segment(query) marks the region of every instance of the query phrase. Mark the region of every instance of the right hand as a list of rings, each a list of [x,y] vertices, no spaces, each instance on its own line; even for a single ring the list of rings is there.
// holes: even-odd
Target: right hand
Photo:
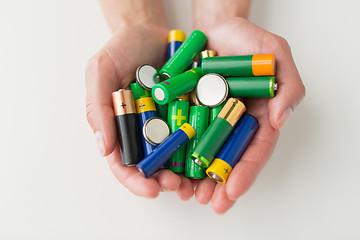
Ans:
[[[114,175],[119,181],[123,185],[136,195],[152,198],[156,197],[161,190],[177,191],[178,195],[184,200],[191,198],[194,192],[191,181],[166,169],[161,171],[149,178],[144,178],[140,172],[134,167],[123,166],[121,159],[119,145],[117,141],[117,134],[114,115],[112,99],[112,92],[116,91],[121,88],[127,88],[134,79],[136,68],[143,64],[149,64],[155,67],[160,67],[164,64],[166,51],[168,30],[169,29],[150,24],[140,24],[136,25],[125,25],[121,27],[115,32],[113,36],[99,52],[88,61],[86,69],[86,87],[87,91],[86,102],[86,112],[88,121],[94,132],[100,153],[104,156],[106,156],[111,169]]]

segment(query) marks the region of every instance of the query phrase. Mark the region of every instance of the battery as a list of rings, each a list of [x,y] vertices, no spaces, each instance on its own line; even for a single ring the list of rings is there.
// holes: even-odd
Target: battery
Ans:
[[[226,78],[229,86],[229,96],[234,97],[258,97],[271,98],[275,96],[278,87],[275,76],[261,76],[257,77],[232,77]]]
[[[198,99],[197,98],[196,94],[196,90],[194,90],[188,93],[188,94],[190,102],[190,106],[196,106],[201,105]]]
[[[235,126],[233,131],[230,136],[221,149],[212,163],[206,171],[207,175],[219,183],[226,183],[227,180],[230,173],[243,154],[255,133],[258,127],[258,122],[256,118],[250,115],[245,113],[238,122]]]
[[[133,94],[131,90],[121,89],[117,91],[112,93],[113,104],[115,116],[117,130],[120,148],[121,157],[123,165],[127,166],[131,166],[136,164],[142,159],[143,155],[139,122],[134,103]]]
[[[205,106],[191,106],[189,116],[189,124],[193,127],[196,132],[195,136],[190,140],[186,146],[185,172],[185,177],[200,179],[206,177],[205,170],[198,165],[191,159],[191,155],[196,147],[202,136],[208,127],[209,121],[209,108]]]
[[[232,131],[234,126],[246,109],[245,105],[239,100],[234,98],[229,98],[224,106],[218,115],[215,119],[206,130],[191,156],[191,157],[200,167],[206,168],[210,165],[212,161]]]
[[[201,52],[200,51],[199,58],[199,67],[201,67],[202,60],[208,57],[212,57],[217,56],[217,52],[213,50],[205,50]]]
[[[173,133],[183,125],[183,124],[188,122],[189,106],[189,101],[176,100],[171,102],[168,105],[168,122],[171,132],[172,133]],[[168,169],[174,172],[179,173],[184,172],[184,167],[186,151],[185,145],[169,159],[168,165]]]
[[[137,83],[131,83],[130,86],[134,94],[135,104],[136,111],[139,117],[139,122],[142,141],[143,150],[145,156],[148,156],[156,147],[149,143],[146,139],[144,135],[142,130],[144,125],[147,120],[151,118],[158,117],[156,110],[154,101],[150,95],[149,91],[144,89]]]
[[[225,78],[220,75],[212,73],[208,74],[207,74],[200,78],[196,86],[196,94],[197,98],[201,104],[207,106],[211,107],[215,107],[219,105],[225,101],[228,95],[228,83],[225,79]]]
[[[161,82],[155,85],[152,89],[152,95],[156,103],[161,105],[166,104],[170,102],[176,98],[194,89],[195,89],[197,83],[199,79],[203,76],[201,68],[196,68],[185,72],[170,79]]]
[[[168,35],[168,43],[167,60],[168,60],[174,55],[177,50],[185,40],[186,36],[186,34],[181,30],[171,30]]]
[[[212,57],[217,56],[217,52],[214,50],[205,50],[203,51],[199,54],[199,58],[200,62],[204,59],[208,57]]]
[[[143,131],[143,135],[146,141],[152,145],[157,146],[163,141],[170,135],[170,129],[168,125],[165,121],[158,117],[154,117],[149,119],[144,123],[144,125],[142,131]]]
[[[175,153],[191,139],[195,134],[195,130],[188,123],[184,123],[179,129],[172,134],[157,147],[150,155],[146,157],[139,163],[137,165],[138,170],[147,178],[149,177],[157,170]]]
[[[147,90],[151,90],[152,88],[155,84],[160,82],[160,78],[158,73],[156,69],[153,67],[147,64],[146,64],[139,66],[136,71],[136,79],[137,83],[141,85],[141,87],[145,88]]]
[[[168,110],[168,106],[167,104],[163,105],[162,105],[156,103],[155,102],[156,108],[158,115],[162,120],[167,121]]]
[[[161,78],[165,80],[176,76],[185,71],[207,42],[207,38],[204,33],[198,30],[194,30],[189,37],[179,48],[175,53],[165,64],[159,71]]]
[[[211,73],[216,73],[226,77],[254,76],[271,76],[275,75],[275,59],[274,54],[265,54],[261,55],[255,55],[233,56],[225,56],[209,57],[202,60],[201,66],[204,74]]]
[[[215,121],[215,119],[225,104],[225,102],[223,102],[223,103],[215,107],[210,108],[210,124],[214,119]]]

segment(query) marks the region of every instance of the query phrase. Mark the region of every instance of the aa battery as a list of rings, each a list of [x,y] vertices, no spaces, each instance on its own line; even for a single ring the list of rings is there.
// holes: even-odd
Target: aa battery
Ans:
[[[215,121],[215,119],[225,104],[225,103],[224,101],[221,105],[214,107],[210,108],[210,124],[214,119]]]
[[[160,77],[156,69],[153,67],[147,64],[145,64],[140,66],[139,66],[136,71],[136,81],[145,89],[151,91],[152,87],[157,83],[160,81]]]
[[[204,33],[198,30],[195,30],[183,44],[179,48],[175,53],[166,63],[160,70],[160,74],[163,79],[167,79],[172,78],[181,73],[185,71],[194,59],[204,46],[206,43],[207,39]]]
[[[170,129],[168,125],[165,121],[160,118],[156,117],[147,120],[144,125],[142,129],[142,131],[143,135],[147,142],[154,146],[158,146],[163,141],[170,135]]]
[[[203,76],[201,68],[196,68],[185,72],[175,77],[168,79],[157,84],[152,88],[152,95],[156,103],[161,105],[166,104],[170,102],[176,98],[194,89],[199,79]]]
[[[215,180],[219,183],[226,183],[227,180],[230,173],[243,154],[255,133],[258,127],[258,122],[256,118],[252,116],[245,113],[238,122],[234,128],[233,132],[231,134],[212,163],[206,171],[207,175],[211,178]]]
[[[157,112],[159,117],[165,121],[167,121],[168,110],[168,106],[167,104],[163,105],[162,105],[155,103]]]
[[[233,98],[229,98],[228,100],[218,115],[215,119],[210,125],[202,137],[195,149],[191,157],[200,167],[206,168],[210,165],[215,156],[232,131],[234,126],[243,113],[246,109],[245,105],[237,99]]]
[[[212,57],[217,56],[217,52],[213,50],[206,50],[202,51],[199,55],[199,66],[201,67],[202,60],[208,57]]]
[[[134,101],[133,94],[131,90],[120,89],[120,90],[112,93],[113,104],[118,135],[120,147],[120,151],[123,165],[128,166],[135,165],[142,159],[143,155],[139,122],[135,107]]]
[[[149,177],[157,170],[175,153],[183,146],[195,135],[195,131],[188,123],[184,123],[179,129],[172,134],[157,147],[150,155],[146,157],[139,163],[137,165],[138,170],[146,177]]]
[[[228,95],[228,84],[225,78],[218,74],[212,73],[211,74],[207,74],[200,78],[197,84],[196,89],[196,94],[197,98],[201,104],[205,106],[214,107],[219,105],[225,101]]]
[[[206,58],[208,57],[212,57],[217,56],[217,52],[213,50],[206,50],[202,51],[199,55],[199,60],[201,61]]]
[[[171,30],[168,35],[168,43],[167,60],[168,60],[174,55],[177,50],[185,40],[186,34],[181,30]]]
[[[150,95],[150,92],[144,89],[137,83],[131,83],[130,86],[134,94],[135,104],[136,111],[139,117],[140,129],[142,130],[146,121],[151,118],[158,117],[156,110],[154,101]],[[141,133],[143,149],[145,157],[149,155],[152,151],[154,151],[156,147],[151,144],[147,141],[146,142],[146,137],[144,136],[143,131],[141,131]]]
[[[204,106],[191,106],[189,116],[189,124],[193,127],[196,132],[195,136],[190,140],[186,147],[185,171],[185,177],[201,179],[206,176],[205,169],[202,168],[191,159],[191,155],[196,147],[202,136],[208,127],[209,121],[209,108]]]
[[[188,93],[189,98],[190,106],[196,106],[201,105],[196,95],[196,90],[194,90]]]
[[[183,124],[188,122],[189,106],[189,102],[187,101],[176,100],[171,102],[168,105],[168,124],[172,133],[173,133],[180,128]],[[186,151],[185,145],[175,153],[169,160],[168,165],[168,169],[174,172],[179,173],[184,172],[184,167]]]
[[[261,55],[255,55],[233,56],[227,56],[209,57],[202,60],[201,66],[204,74],[211,73],[216,73],[226,77],[252,76],[271,76],[275,75],[275,59],[274,54],[265,54]]]
[[[232,77],[226,78],[229,86],[229,95],[232,97],[259,97],[270,98],[274,97],[278,86],[276,82],[275,76],[263,76],[259,77]]]

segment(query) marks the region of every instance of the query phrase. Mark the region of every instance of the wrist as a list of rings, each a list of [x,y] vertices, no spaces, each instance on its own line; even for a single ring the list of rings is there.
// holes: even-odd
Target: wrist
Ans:
[[[149,24],[155,25],[161,27],[167,27],[167,24],[165,15],[165,11],[161,0],[99,0],[105,17],[108,24],[113,32],[124,26],[136,25]]]
[[[242,18],[247,19],[250,11],[251,0],[193,0],[194,18],[194,29],[205,30],[211,28],[216,25],[223,23],[233,18]]]

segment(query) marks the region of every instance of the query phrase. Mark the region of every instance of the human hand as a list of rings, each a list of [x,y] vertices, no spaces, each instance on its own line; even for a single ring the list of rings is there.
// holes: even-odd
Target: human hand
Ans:
[[[284,126],[290,115],[290,114],[301,101],[305,94],[305,89],[297,70],[291,54],[290,47],[284,39],[274,34],[270,33],[242,18],[235,17],[216,23],[209,28],[201,29],[208,36],[208,49],[216,50],[219,56],[243,55],[264,54],[275,54],[276,63],[277,67],[276,72],[276,78],[279,85],[277,93],[275,97],[271,99],[257,98],[245,99],[245,104],[248,112],[257,118],[259,122],[259,127],[256,133],[240,161],[233,169],[226,184],[216,184],[216,182],[208,178],[198,182],[195,194],[197,200],[203,204],[207,204],[211,199],[211,204],[215,212],[220,214],[225,212],[235,203],[236,199],[245,193],[254,182],[260,171],[269,159],[274,149],[278,139],[280,129]]]
[[[154,176],[147,179],[143,177],[136,167],[123,166],[117,141],[116,128],[111,93],[121,88],[127,88],[134,79],[136,68],[143,64],[149,64],[155,67],[160,67],[164,64],[167,42],[167,36],[169,31],[166,27],[162,27],[152,24],[142,24],[133,25],[124,25],[117,30],[105,46],[93,57],[88,62],[86,69],[86,81],[87,95],[86,100],[87,104],[86,109],[88,121],[94,131],[100,152],[103,156],[107,156],[107,160],[114,175],[119,181],[123,185],[136,195],[152,198],[157,196],[161,190],[176,191],[182,199],[189,199],[194,193],[190,180],[176,174],[168,170],[161,170]]]

